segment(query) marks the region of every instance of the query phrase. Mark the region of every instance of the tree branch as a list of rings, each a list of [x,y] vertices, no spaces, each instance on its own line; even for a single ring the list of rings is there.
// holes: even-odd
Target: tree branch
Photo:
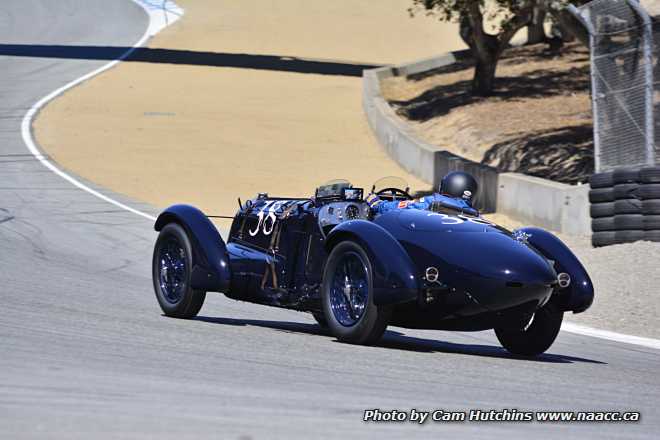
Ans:
[[[533,15],[533,1],[532,4],[522,8],[507,22],[502,25],[503,30],[499,33],[498,38],[500,48],[504,48],[518,31],[530,23],[531,23]]]

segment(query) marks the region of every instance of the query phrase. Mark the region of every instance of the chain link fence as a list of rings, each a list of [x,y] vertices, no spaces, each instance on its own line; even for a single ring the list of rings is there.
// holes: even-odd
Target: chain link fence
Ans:
[[[624,166],[631,167],[655,164],[660,156],[655,137],[660,135],[660,128],[654,118],[654,106],[660,102],[660,68],[654,69],[658,59],[654,51],[654,40],[660,37],[660,33],[654,32],[652,19],[636,0],[594,0],[578,8],[570,5],[569,10],[588,30],[591,55],[591,79],[593,110],[595,171],[602,172]]]

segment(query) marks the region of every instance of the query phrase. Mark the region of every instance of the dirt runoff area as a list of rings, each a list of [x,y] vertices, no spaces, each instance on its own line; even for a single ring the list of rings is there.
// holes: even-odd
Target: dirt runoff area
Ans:
[[[321,182],[335,178],[347,178],[357,186],[369,187],[378,178],[392,174],[406,178],[414,189],[429,188],[391,160],[373,138],[361,108],[361,70],[366,67],[408,61],[463,47],[455,26],[424,16],[408,17],[409,0],[307,2],[303,0],[258,1],[176,0],[186,11],[184,18],[151,40],[148,49],[136,52],[128,61],[71,91],[47,106],[34,124],[38,142],[62,167],[105,187],[159,207],[175,203],[191,203],[211,214],[234,214],[238,197],[249,198],[261,191],[283,196],[309,196]]]
[[[384,80],[382,86],[384,96],[400,116],[411,124],[421,138],[439,147],[477,162],[483,162],[504,171],[519,172],[568,184],[585,183],[593,172],[593,146],[592,123],[589,90],[589,50],[578,43],[572,43],[557,52],[549,50],[546,44],[512,48],[505,51],[498,65],[495,94],[487,99],[471,95],[471,81],[473,74],[473,61],[467,57],[450,66],[407,77],[395,77]]]

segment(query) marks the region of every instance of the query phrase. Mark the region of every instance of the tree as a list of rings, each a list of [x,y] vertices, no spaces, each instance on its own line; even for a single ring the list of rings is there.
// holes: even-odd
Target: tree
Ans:
[[[437,15],[443,21],[459,21],[461,39],[469,46],[475,61],[475,68],[472,86],[473,95],[486,96],[493,94],[497,64],[504,49],[508,46],[510,41],[519,30],[531,23],[537,0],[413,0],[413,7],[408,10],[413,14],[420,9],[426,10],[428,14]],[[499,21],[498,30],[494,33],[489,33],[486,28],[486,20]]]
[[[547,39],[545,32],[544,24],[547,13],[545,2],[541,1],[537,1],[534,7],[531,20],[527,27],[527,44],[536,44],[545,42]]]

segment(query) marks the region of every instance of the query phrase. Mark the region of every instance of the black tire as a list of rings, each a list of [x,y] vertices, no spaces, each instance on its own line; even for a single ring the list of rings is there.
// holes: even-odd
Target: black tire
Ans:
[[[592,235],[592,245],[595,247],[599,247],[612,245],[617,243],[615,235],[615,231],[606,231],[602,232],[594,232]]]
[[[590,214],[592,218],[610,217],[614,215],[615,211],[614,206],[615,208],[614,202],[605,202],[603,203],[594,203],[590,205]]]
[[[602,217],[600,218],[595,218],[591,220],[592,231],[596,232],[605,231],[615,231],[614,217]]]
[[[643,200],[652,199],[660,199],[660,184],[642,184],[635,193]]]
[[[616,215],[613,219],[614,226],[614,230],[642,230],[644,224],[643,220],[644,216],[640,214],[625,214],[621,215]]]
[[[367,254],[361,246],[351,241],[343,241],[336,245],[331,252],[327,260],[324,272],[321,290],[323,309],[330,330],[337,339],[343,342],[368,345],[377,342],[382,336],[388,324],[391,313],[391,307],[379,306],[375,305],[373,299],[373,273],[372,264]],[[332,279],[338,274],[340,262],[343,265],[347,258],[356,258],[362,266],[365,271],[367,297],[361,314],[354,324],[347,325],[340,322],[332,307]]]
[[[312,312],[312,315],[315,320],[319,326],[323,329],[327,329],[328,328],[328,324],[327,320],[322,312]]]
[[[169,223],[161,230],[156,242],[152,262],[152,279],[157,300],[165,316],[187,319],[195,317],[204,303],[206,292],[192,289],[190,285],[190,280],[193,264],[193,255],[191,242],[186,232],[179,224]],[[172,267],[180,268],[175,275],[167,274],[172,271]],[[180,259],[181,264],[171,263],[173,259]]]
[[[642,205],[641,212],[645,215],[660,215],[660,199],[648,199],[642,201]]]
[[[617,230],[615,233],[615,237],[616,243],[621,244],[626,243],[630,243],[642,240],[644,240],[645,234],[643,230]]]
[[[656,230],[652,231],[645,231],[644,238],[644,240],[649,241],[656,242],[660,242],[660,230]]]
[[[495,332],[498,339],[504,348],[512,354],[526,356],[536,356],[546,351],[554,342],[560,330],[563,319],[563,312],[559,310],[551,304],[547,305],[536,311],[531,321],[526,328],[519,329],[506,327],[502,328],[495,328]]]
[[[660,232],[660,215],[646,215],[644,216],[643,217],[643,229],[647,231],[659,230]]]
[[[625,168],[620,168],[613,171],[613,180],[614,184],[629,183],[639,182],[639,169]]]
[[[608,188],[614,185],[613,175],[612,171],[601,173],[596,173],[590,176],[589,183],[592,189],[600,188]]]
[[[654,166],[652,167],[646,167],[641,169],[639,173],[639,178],[640,182],[645,183],[660,183],[660,166]]]
[[[614,196],[614,192],[613,188],[600,188],[594,189],[589,190],[589,201],[592,203],[611,202],[615,200]]]
[[[614,202],[614,210],[616,215],[625,214],[641,214],[642,210],[642,201],[635,199],[628,199],[624,200],[618,200]]]
[[[636,183],[624,183],[622,184],[618,184],[613,187],[613,192],[615,200],[632,199],[636,199],[636,193],[633,193],[641,186]]]

